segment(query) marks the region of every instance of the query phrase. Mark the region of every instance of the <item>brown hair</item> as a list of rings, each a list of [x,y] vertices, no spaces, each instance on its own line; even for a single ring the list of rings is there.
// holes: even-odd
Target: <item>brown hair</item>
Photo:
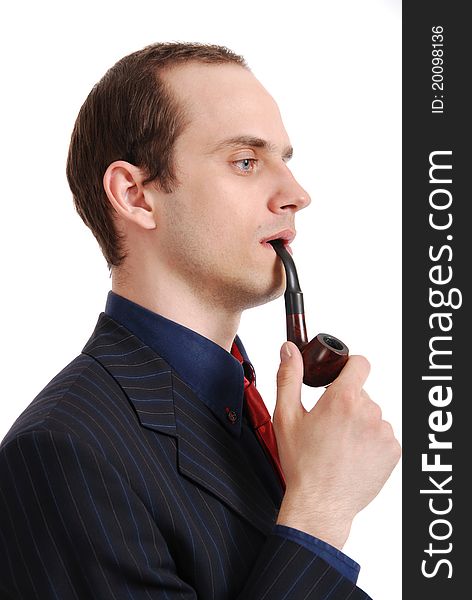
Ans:
[[[81,108],[75,123],[69,148],[66,173],[76,209],[97,240],[110,268],[121,264],[126,255],[124,241],[115,230],[112,208],[104,190],[102,180],[107,167],[115,160],[125,160],[144,170],[147,176],[146,182],[155,181],[165,192],[170,192],[176,181],[173,165],[173,151],[174,143],[185,127],[184,111],[159,75],[166,68],[189,62],[220,63],[235,63],[247,68],[245,59],[223,46],[188,43],[171,42],[152,44],[119,60],[92,89]]]

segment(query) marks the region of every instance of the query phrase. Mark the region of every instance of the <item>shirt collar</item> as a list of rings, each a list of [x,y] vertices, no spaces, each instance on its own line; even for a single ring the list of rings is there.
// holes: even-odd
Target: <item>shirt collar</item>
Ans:
[[[126,328],[162,357],[205,404],[228,431],[238,437],[241,433],[244,387],[244,369],[238,359],[217,344],[194,331],[147,309],[115,293],[110,291],[107,298],[105,313]],[[245,363],[252,368],[241,340],[236,335],[235,342]]]

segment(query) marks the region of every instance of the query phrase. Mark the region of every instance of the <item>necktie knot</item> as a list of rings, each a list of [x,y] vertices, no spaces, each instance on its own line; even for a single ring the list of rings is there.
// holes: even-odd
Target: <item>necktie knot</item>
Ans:
[[[253,383],[255,385],[256,380],[254,368],[253,367],[249,362],[245,361],[241,358],[241,362],[243,369],[245,381],[245,388],[249,385]]]

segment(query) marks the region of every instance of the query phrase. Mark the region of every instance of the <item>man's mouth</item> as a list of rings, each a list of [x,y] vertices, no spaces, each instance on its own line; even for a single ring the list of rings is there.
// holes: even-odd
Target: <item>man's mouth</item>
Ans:
[[[290,245],[291,241],[292,242],[296,235],[295,231],[291,229],[285,229],[268,237],[263,239],[260,243],[264,246],[268,248],[272,251],[275,252],[274,248],[272,246],[269,241],[278,239],[282,241],[284,245],[291,254],[293,254]]]

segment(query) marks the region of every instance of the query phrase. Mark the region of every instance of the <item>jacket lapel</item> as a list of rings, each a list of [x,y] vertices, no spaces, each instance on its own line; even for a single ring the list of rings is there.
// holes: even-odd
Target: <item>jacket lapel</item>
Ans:
[[[281,498],[271,499],[241,450],[239,440],[228,433],[204,403],[200,401],[189,387],[175,374],[167,363],[133,334],[106,315],[102,313],[92,336],[82,351],[98,360],[120,385],[132,404],[143,427],[177,438],[178,466],[180,473],[212,493],[265,534],[269,534],[276,520],[278,509],[276,504]]]

